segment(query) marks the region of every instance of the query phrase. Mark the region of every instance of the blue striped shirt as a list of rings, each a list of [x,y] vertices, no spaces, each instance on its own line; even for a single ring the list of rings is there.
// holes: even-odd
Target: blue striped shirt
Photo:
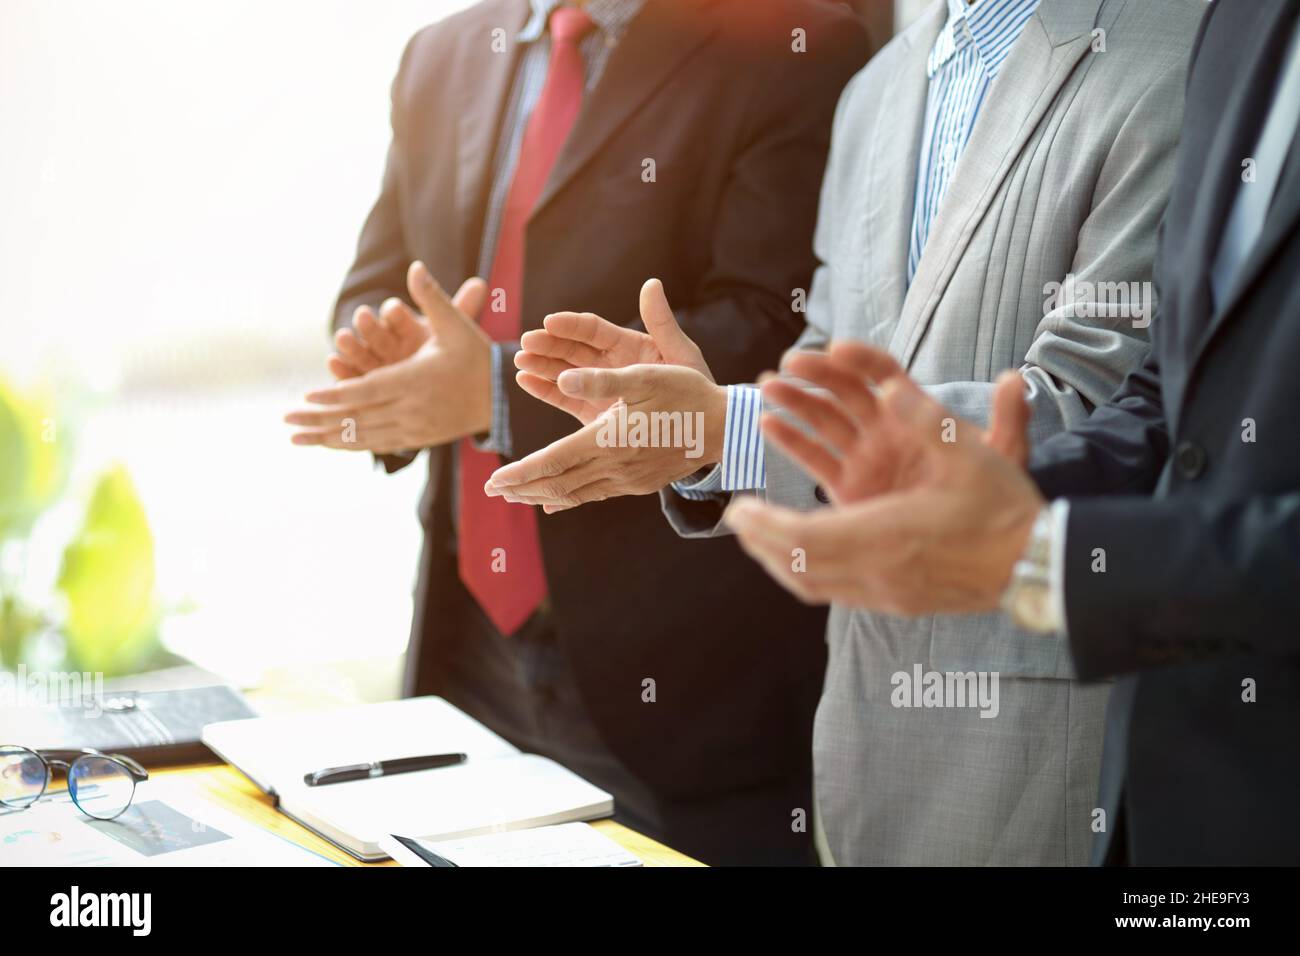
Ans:
[[[926,114],[919,157],[908,261],[908,283],[912,281],[960,157],[968,141],[991,84],[1039,4],[1039,0],[948,0],[949,16],[926,61],[929,81]],[[761,396],[753,385],[729,386],[722,462],[703,477],[674,484],[676,492],[687,499],[704,499],[721,492],[761,489],[766,487],[762,437],[759,427]]]
[[[909,284],[914,277],[933,224],[988,91],[1012,47],[1038,6],[1039,0],[982,0],[971,6],[964,0],[949,0],[949,18],[930,53],[927,65],[929,84],[926,120],[918,163],[916,193],[909,251],[908,274]]]

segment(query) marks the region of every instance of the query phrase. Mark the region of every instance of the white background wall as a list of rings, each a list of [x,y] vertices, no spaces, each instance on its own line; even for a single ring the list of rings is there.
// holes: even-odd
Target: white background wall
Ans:
[[[351,253],[360,219],[375,193],[388,132],[388,89],[405,40],[419,26],[467,4],[466,0],[108,0],[2,0],[0,18],[0,321],[23,332],[17,353],[28,357],[54,348],[65,361],[71,352],[134,362],[140,349],[156,346],[190,349],[240,333],[254,335],[247,348],[320,339],[321,323]],[[5,356],[16,360],[14,340],[4,337]]]
[[[0,0],[0,376],[57,382],[65,407],[83,407],[73,499],[110,460],[124,461],[135,478],[154,528],[163,598],[198,606],[168,625],[168,642],[220,670],[254,673],[263,666],[304,660],[395,655],[405,646],[418,533],[413,511],[421,477],[415,468],[394,479],[374,474],[365,456],[292,448],[280,418],[307,385],[323,382],[327,311],[351,256],[360,223],[377,190],[388,134],[388,90],[405,41],[418,27],[468,3],[464,0]],[[32,557],[33,579],[45,580],[57,565],[64,524],[77,520],[71,504],[47,524]]]

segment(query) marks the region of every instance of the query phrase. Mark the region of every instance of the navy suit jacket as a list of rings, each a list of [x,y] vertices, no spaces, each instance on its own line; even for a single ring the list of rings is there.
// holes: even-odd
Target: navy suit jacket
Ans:
[[[1261,132],[1300,6],[1300,0],[1218,0],[1207,12],[1190,71],[1181,153],[1156,264],[1160,296],[1150,357],[1083,426],[1044,443],[1031,458],[1032,472],[1046,495],[1071,498],[1066,557],[1066,618],[1077,668],[1083,678],[1120,677],[1109,712],[1101,791],[1108,827],[1097,842],[1097,856],[1143,864],[1300,863],[1300,503],[1300,236],[1300,163],[1293,143],[1261,237],[1228,296],[1215,304],[1208,276],[1248,158]],[[1110,837],[1122,829],[1123,845]]]

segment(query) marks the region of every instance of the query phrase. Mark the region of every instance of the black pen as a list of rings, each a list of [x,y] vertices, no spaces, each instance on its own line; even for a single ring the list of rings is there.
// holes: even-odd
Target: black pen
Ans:
[[[428,865],[437,868],[459,868],[457,864],[433,852],[414,840],[393,834],[394,839]]]
[[[307,786],[317,786],[366,779],[415,771],[447,767],[465,762],[468,758],[463,752],[401,758],[325,769],[305,774],[304,781]]]

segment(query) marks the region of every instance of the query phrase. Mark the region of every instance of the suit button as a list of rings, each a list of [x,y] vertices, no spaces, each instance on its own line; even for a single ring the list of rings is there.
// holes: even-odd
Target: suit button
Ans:
[[[819,484],[814,486],[814,495],[817,501],[823,504],[830,504],[830,497],[822,486]]]
[[[1195,480],[1204,472],[1208,459],[1205,450],[1199,445],[1190,441],[1183,441],[1176,446],[1174,463],[1177,474],[1185,480]]]

